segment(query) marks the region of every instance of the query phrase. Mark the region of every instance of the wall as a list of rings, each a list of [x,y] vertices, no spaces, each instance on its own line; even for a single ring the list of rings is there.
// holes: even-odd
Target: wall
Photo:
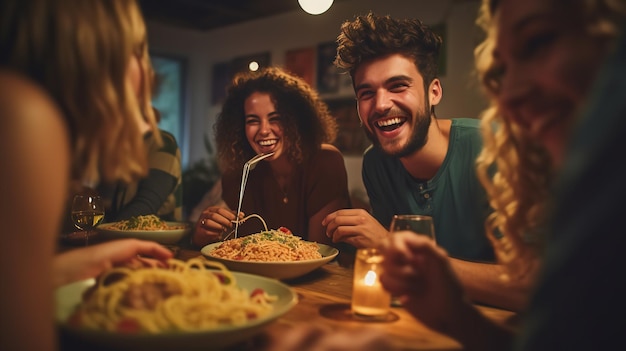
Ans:
[[[479,0],[346,0],[337,2],[325,14],[314,16],[299,11],[206,32],[179,29],[148,22],[148,30],[151,52],[185,58],[187,62],[186,107],[184,138],[180,143],[183,149],[183,167],[206,156],[202,137],[206,134],[212,135],[212,127],[220,106],[212,106],[210,101],[211,91],[212,68],[214,64],[230,60],[237,57],[270,51],[272,65],[283,65],[286,51],[299,48],[315,46],[320,43],[335,40],[342,22],[359,14],[365,14],[370,10],[378,14],[388,14],[395,17],[416,17],[430,25],[447,23],[447,60],[446,75],[441,79],[445,98],[437,108],[437,114],[440,118],[463,117],[475,118],[486,105],[477,87],[476,80],[472,75],[474,47],[480,37],[480,31],[474,24],[479,5]],[[359,190],[363,188],[360,175],[361,157],[349,156],[346,160],[350,188]]]

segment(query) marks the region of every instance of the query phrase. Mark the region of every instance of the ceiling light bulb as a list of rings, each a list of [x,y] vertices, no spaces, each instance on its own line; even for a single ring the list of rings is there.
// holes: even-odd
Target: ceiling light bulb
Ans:
[[[331,6],[334,0],[298,0],[299,3],[302,9],[306,12],[313,15],[317,15],[323,13],[328,10]]]
[[[251,61],[249,64],[249,70],[252,71],[257,71],[259,68],[259,66],[258,62],[254,61]]]

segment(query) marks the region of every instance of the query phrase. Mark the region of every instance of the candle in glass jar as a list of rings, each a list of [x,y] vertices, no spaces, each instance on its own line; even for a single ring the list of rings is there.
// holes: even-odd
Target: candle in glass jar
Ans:
[[[379,276],[382,269],[381,264],[383,257],[377,249],[362,249],[357,251],[354,272],[352,303],[352,310],[354,314],[366,316],[383,316],[387,314],[390,306],[390,295],[383,287],[379,279]]]

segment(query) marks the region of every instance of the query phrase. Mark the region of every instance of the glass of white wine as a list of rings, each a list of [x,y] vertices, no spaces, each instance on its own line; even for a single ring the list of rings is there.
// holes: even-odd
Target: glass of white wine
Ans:
[[[85,246],[87,246],[90,233],[95,227],[103,221],[105,213],[103,201],[100,196],[88,195],[75,195],[73,199],[71,211],[71,217],[74,224],[77,228],[84,232],[85,236]]]
[[[394,232],[405,231],[410,231],[415,233],[418,235],[423,235],[428,237],[435,241],[435,232],[432,216],[407,214],[403,214],[401,215],[394,215],[390,227],[390,232],[392,236]],[[392,295],[391,304],[393,306],[400,306],[402,305],[398,298]]]

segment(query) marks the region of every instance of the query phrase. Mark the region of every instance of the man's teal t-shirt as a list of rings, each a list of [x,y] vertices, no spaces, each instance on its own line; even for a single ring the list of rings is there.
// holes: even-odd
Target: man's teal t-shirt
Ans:
[[[369,147],[364,154],[362,172],[363,181],[369,197],[373,215],[382,225],[388,228],[394,214],[419,214],[433,216],[437,244],[447,250],[449,255],[461,259],[494,262],[493,249],[485,233],[485,220],[490,211],[485,192],[476,175],[475,161],[482,148],[482,139],[479,126],[480,120],[464,118],[452,120],[449,147],[443,163],[435,176],[427,181],[414,179],[405,169],[399,159],[385,154],[377,147]]]

